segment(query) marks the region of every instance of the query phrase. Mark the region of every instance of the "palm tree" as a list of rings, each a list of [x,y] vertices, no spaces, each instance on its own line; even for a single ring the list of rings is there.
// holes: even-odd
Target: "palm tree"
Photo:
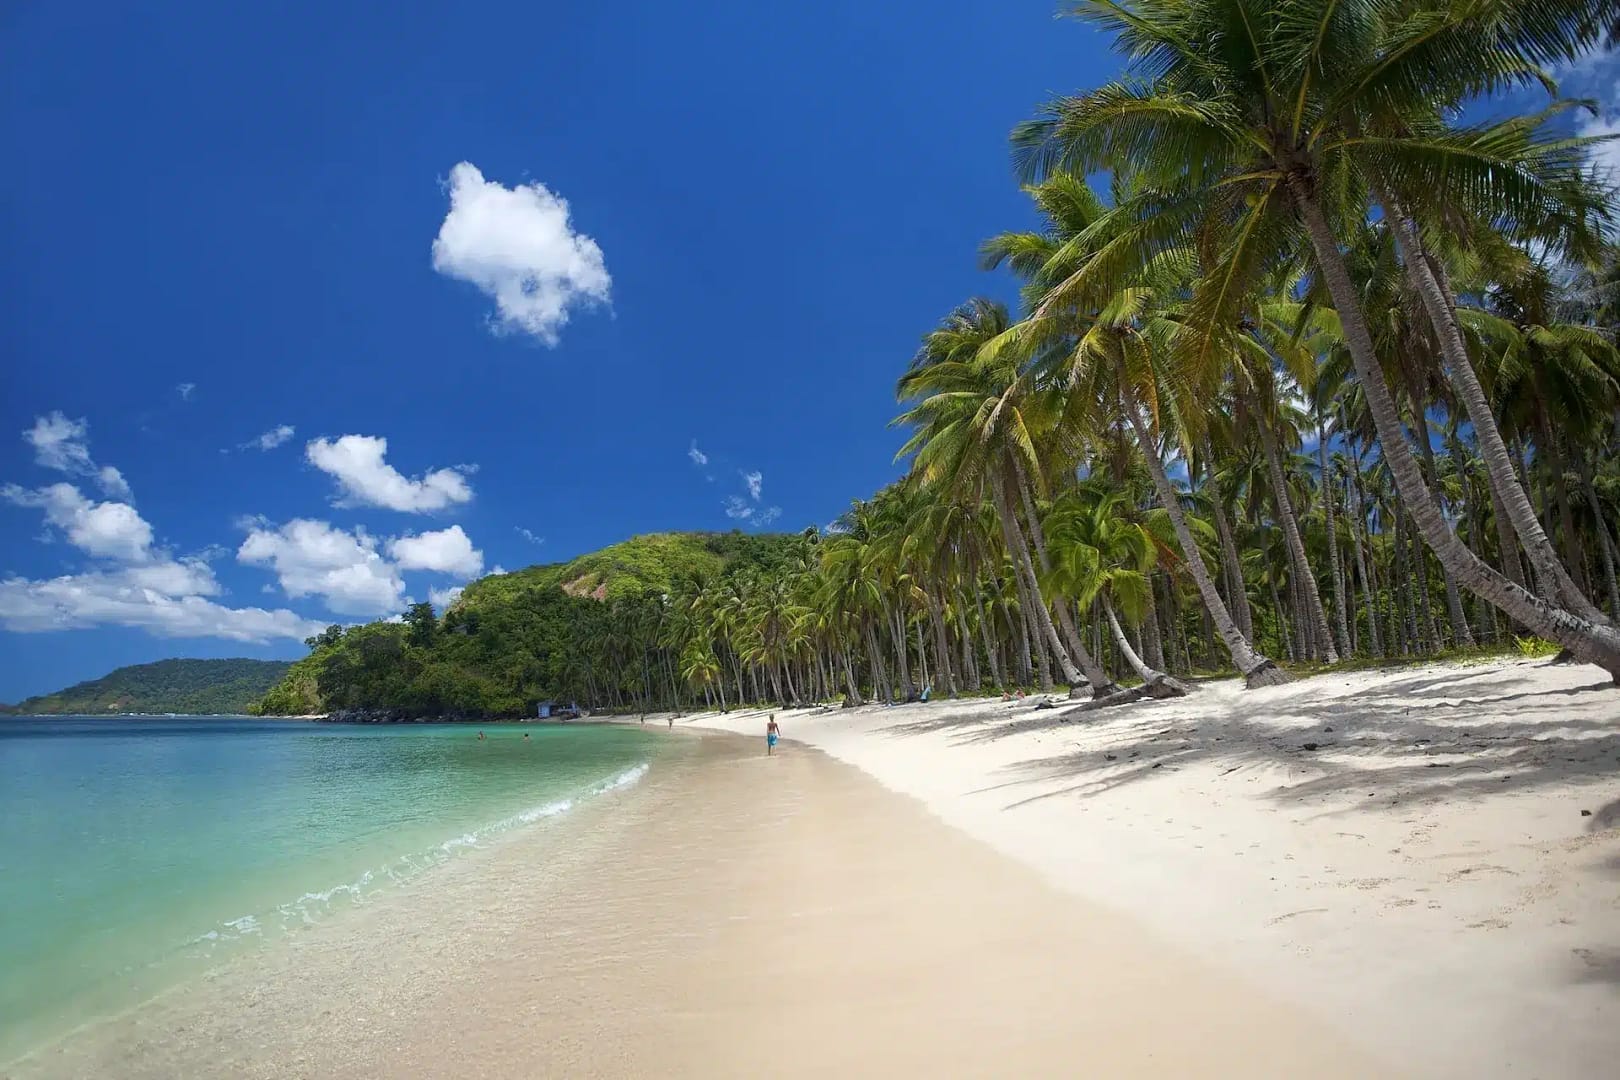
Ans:
[[[1134,625],[1142,624],[1151,603],[1150,572],[1156,560],[1156,541],[1147,528],[1131,520],[1122,492],[1109,492],[1085,500],[1070,494],[1057,502],[1050,513],[1048,533],[1053,551],[1053,567],[1047,576],[1053,591],[1072,598],[1083,607],[1099,604],[1121,654],[1153,697],[1184,696],[1188,687],[1149,665],[1138,654],[1120,624],[1120,612]]]
[[[1422,217],[1454,207],[1476,208],[1491,219],[1545,232],[1547,204],[1569,204],[1583,154],[1540,136],[1532,125],[1450,128],[1437,119],[1471,95],[1532,80],[1537,62],[1576,55],[1598,34],[1584,5],[1507,0],[1499,4],[1442,9],[1311,0],[1196,0],[1178,5],[1081,0],[1079,15],[1111,32],[1140,76],[1054,103],[1043,119],[1019,126],[1013,137],[1023,168],[1037,176],[1057,168],[1130,170],[1143,186],[1129,206],[1138,224],[1063,289],[1072,301],[1102,293],[1119,274],[1196,231],[1213,256],[1189,303],[1191,333],[1183,344],[1194,367],[1224,354],[1265,271],[1307,249],[1333,303],[1400,497],[1418,530],[1453,578],[1527,626],[1620,677],[1620,633],[1518,586],[1480,560],[1454,535],[1418,466],[1376,356],[1365,312],[1339,242],[1347,223],[1365,221],[1374,184],[1399,193],[1399,211]]]

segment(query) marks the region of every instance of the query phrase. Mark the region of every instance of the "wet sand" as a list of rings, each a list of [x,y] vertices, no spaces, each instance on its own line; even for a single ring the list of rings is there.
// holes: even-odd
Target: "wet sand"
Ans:
[[[644,782],[453,864],[396,894],[73,1039],[16,1072],[18,1076],[887,1076],[1168,1076],[1319,1077],[1392,1075],[1303,1011],[1167,945],[1137,923],[1052,888],[1032,870],[950,827],[852,767],[791,743],[773,760],[759,754],[758,740],[680,732]]]

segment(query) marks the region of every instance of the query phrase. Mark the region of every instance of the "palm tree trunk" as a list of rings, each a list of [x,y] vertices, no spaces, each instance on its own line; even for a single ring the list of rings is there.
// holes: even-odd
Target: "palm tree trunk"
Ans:
[[[1359,452],[1352,446],[1353,483],[1350,489],[1352,500],[1352,511],[1351,534],[1358,575],[1361,581],[1368,626],[1368,633],[1371,655],[1375,658],[1381,658],[1384,654],[1378,623],[1376,588],[1368,573],[1368,567],[1363,540],[1366,524],[1366,511],[1361,489]]]
[[[1547,598],[1585,621],[1602,623],[1605,618],[1575,585],[1560,561],[1533,510],[1526,489],[1517,482],[1506,447],[1487,398],[1467,354],[1449,287],[1442,287],[1443,268],[1425,250],[1419,234],[1398,203],[1381,192],[1380,200],[1389,211],[1403,256],[1401,262],[1409,280],[1419,294],[1439,340],[1446,374],[1474,429],[1490,483],[1507,510],[1509,519],[1533,566]],[[1312,238],[1320,256],[1320,246],[1314,232]]]
[[[1427,423],[1426,409],[1420,386],[1413,380],[1408,392],[1413,401],[1414,426],[1422,460],[1429,481],[1438,491],[1440,480]],[[1442,563],[1441,569],[1449,618],[1454,643],[1459,646],[1473,646],[1474,642],[1466,621],[1463,616],[1461,602],[1455,582]],[[1427,594],[1426,572],[1421,577]],[[1425,561],[1420,557],[1419,564],[1421,570]]]
[[[979,628],[993,680],[998,689],[1004,689],[1006,684],[1000,659],[1000,651],[992,637],[981,591],[974,587],[972,591],[977,608]]]
[[[1412,453],[1378,362],[1356,289],[1329,223],[1302,173],[1292,171],[1287,179],[1315,250],[1316,260],[1339,315],[1346,341],[1399,496],[1407,505],[1422,536],[1457,581],[1542,636],[1566,646],[1578,658],[1601,665],[1620,683],[1620,633],[1556,606],[1520,588],[1481,561],[1459,541],[1437,509]]]
[[[940,610],[941,605],[930,595],[928,599],[929,613],[934,632],[937,676],[944,694],[949,697],[954,697],[957,692],[955,676],[951,665],[949,640],[943,616]]]
[[[1302,614],[1309,619],[1313,642],[1313,652],[1327,663],[1338,663],[1339,656],[1330,634],[1327,617],[1320,598],[1317,582],[1307,557],[1287,488],[1287,483],[1275,435],[1266,419],[1260,416],[1257,421],[1273,484],[1273,502],[1282,525],[1285,539],[1294,567],[1295,578],[1300,587],[1305,609]]]
[[[889,605],[886,599],[882,600],[888,630],[893,643],[896,655],[896,666],[899,676],[901,699],[909,701],[914,695],[916,690],[911,673],[903,618],[899,611]]]
[[[1224,575],[1228,585],[1226,598],[1241,633],[1249,640],[1254,640],[1253,617],[1247,594],[1241,561],[1231,523],[1224,505],[1217,491],[1211,501],[1213,517],[1221,549]]]
[[[1112,692],[1112,679],[1106,675],[1100,665],[1087,663],[1087,652],[1071,614],[1069,605],[1060,597],[1053,605],[1057,614],[1057,622],[1070,655],[1092,686],[1095,695],[1099,684],[1092,676],[1097,673],[1102,676],[1103,684],[1109,687],[1108,692]],[[1044,534],[1028,479],[1015,457],[1013,466],[1032,541],[1042,574],[1050,573],[1051,565]]]
[[[1133,395],[1126,388],[1124,405],[1125,411],[1150,470],[1159,500],[1170,519],[1184,554],[1184,562],[1195,581],[1205,606],[1233,660],[1249,687],[1280,684],[1291,680],[1287,673],[1253,649],[1249,641],[1239,630],[1215,587],[1192,535],[1176,493],[1168,478],[1161,459],[1141,415]]]
[[[1352,649],[1347,622],[1345,594],[1335,520],[1335,492],[1328,466],[1325,425],[1319,415],[1317,421],[1319,470],[1327,540],[1329,551],[1331,580],[1336,621],[1337,642],[1341,653],[1348,655]]]
[[[1165,673],[1148,665],[1142,660],[1125,635],[1109,600],[1104,595],[1099,601],[1111,630],[1116,644],[1129,667],[1142,679],[1144,687],[1151,696],[1161,698],[1186,695],[1189,688]]]
[[[867,617],[863,619],[869,664],[872,671],[874,693],[884,701],[893,700],[892,688],[884,662],[882,652],[871,618]]]
[[[1112,681],[1096,669],[1095,662],[1087,653],[1084,658],[1099,677],[1094,681],[1082,674],[1062,642],[1040,590],[1031,555],[1009,497],[1003,480],[996,478],[992,483],[1007,545],[1013,554],[1015,568],[1024,576],[1024,587],[1029,596],[1030,617],[1036,630],[1046,638],[1071,690],[1077,689],[1082,683],[1090,681],[1094,696],[1099,696],[1099,687],[1112,688]]]
[[[1156,585],[1150,575],[1149,586],[1145,593],[1146,607],[1143,629],[1143,640],[1147,664],[1156,669],[1162,670],[1166,668],[1166,663],[1156,597]]]
[[[1617,582],[1616,564],[1620,559],[1616,554],[1615,545],[1604,516],[1592,479],[1591,463],[1582,449],[1576,448],[1575,455],[1577,473],[1583,493],[1593,516],[1609,600],[1611,613],[1616,620],[1620,620],[1620,586]]]

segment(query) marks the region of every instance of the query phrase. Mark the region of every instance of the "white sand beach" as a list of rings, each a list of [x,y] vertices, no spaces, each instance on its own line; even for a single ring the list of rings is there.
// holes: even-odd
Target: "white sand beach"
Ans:
[[[1237,681],[1207,683],[1186,699],[1070,714],[989,700],[779,712],[788,755],[803,743],[852,764],[950,824],[1034,869],[1059,888],[1137,919],[1170,941],[1306,1010],[1378,1056],[1429,1077],[1592,1077],[1612,1075],[1620,1058],[1620,692],[1597,667],[1531,660],[1323,675],[1276,688],[1245,691]],[[763,712],[682,717],[682,724],[763,735]]]

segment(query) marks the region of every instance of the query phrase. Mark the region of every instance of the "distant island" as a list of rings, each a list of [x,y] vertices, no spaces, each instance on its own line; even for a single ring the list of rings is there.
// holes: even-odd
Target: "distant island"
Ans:
[[[119,668],[108,675],[49,694],[29,698],[13,706],[0,706],[0,713],[34,715],[146,713],[151,714],[242,714],[286,675],[291,662],[235,658],[231,659],[173,659]]]

